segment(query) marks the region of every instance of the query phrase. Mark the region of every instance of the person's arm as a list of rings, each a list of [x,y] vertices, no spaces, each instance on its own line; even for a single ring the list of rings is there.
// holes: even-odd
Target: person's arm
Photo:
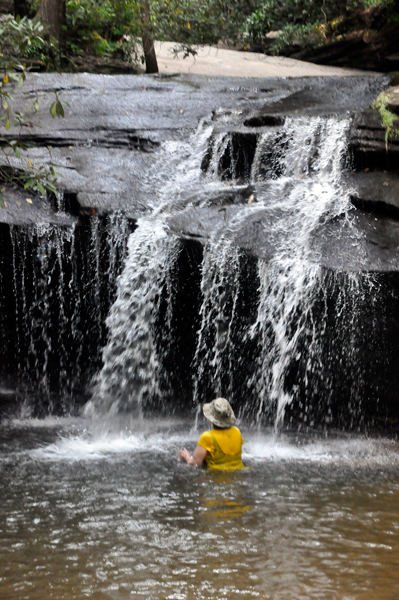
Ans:
[[[181,460],[185,460],[189,464],[195,466],[200,466],[202,465],[207,453],[207,450],[201,446],[197,445],[192,457],[188,451],[184,448],[178,452],[178,456]]]

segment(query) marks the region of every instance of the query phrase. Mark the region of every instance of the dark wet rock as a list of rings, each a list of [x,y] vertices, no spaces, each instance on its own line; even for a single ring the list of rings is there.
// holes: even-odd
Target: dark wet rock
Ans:
[[[398,115],[399,115],[399,86],[393,86],[395,87],[388,88],[385,92],[386,97],[388,102],[387,107],[390,111]]]
[[[22,111],[38,96],[40,108],[39,114],[29,114],[29,119],[21,131],[11,130],[6,134],[11,138],[38,144],[28,152],[34,164],[53,164],[60,174],[59,187],[68,194],[73,194],[84,211],[91,209],[101,212],[124,210],[134,219],[148,211],[148,188],[144,185],[156,170],[162,143],[168,140],[184,140],[195,129],[202,118],[213,115],[214,128],[236,129],[238,159],[244,137],[249,135],[248,165],[244,162],[243,174],[235,174],[244,181],[248,179],[250,163],[253,158],[256,136],[248,132],[249,124],[257,132],[270,124],[282,123],[286,114],[324,114],[366,109],[378,93],[388,85],[389,80],[383,77],[263,79],[213,78],[186,75],[158,76],[113,76],[89,74],[30,74],[22,89],[13,91],[15,108]],[[54,98],[54,92],[58,93],[65,107],[66,119],[52,119],[48,109]],[[23,162],[15,158],[10,159],[14,168],[23,168]],[[231,157],[226,155],[227,177]],[[3,212],[1,218],[7,220],[7,214]]]
[[[395,171],[399,169],[399,139],[395,137],[387,141],[386,136],[386,131],[382,123],[381,117],[377,111],[372,109],[367,109],[354,114],[351,125],[349,136],[350,169],[361,171],[367,169],[371,171],[382,170]]]
[[[283,116],[275,115],[264,114],[260,114],[260,115],[249,118],[244,121],[244,125],[250,127],[260,127],[281,126],[285,124],[285,119]]]
[[[399,220],[399,173],[381,172],[352,172],[345,175],[344,180],[350,191],[350,196],[352,204],[357,208],[363,211],[372,213],[377,216],[390,217]]]
[[[319,228],[314,234],[312,244],[317,262],[331,269],[346,272],[359,272],[363,271],[380,272],[399,271],[399,225],[397,221],[389,218],[378,218],[372,214],[355,211],[348,218],[344,217],[333,220]]]
[[[5,201],[4,207],[0,207],[0,221],[8,223],[13,225],[28,224],[51,223],[60,226],[69,226],[73,223],[74,218],[64,213],[56,212],[49,201],[38,194],[29,190],[23,191],[14,185],[8,184],[1,187],[4,190],[3,194]]]
[[[269,260],[278,241],[274,232],[276,220],[284,218],[277,210],[246,211],[246,205],[256,203],[260,185],[267,195],[267,183],[247,186],[259,135],[273,128],[278,134],[286,119],[318,115],[353,114],[349,135],[348,166],[356,172],[345,175],[345,185],[350,188],[354,210],[351,222],[333,222],[322,225],[314,237],[314,259],[335,270],[397,270],[397,170],[399,145],[397,139],[387,144],[378,112],[369,108],[376,96],[389,85],[390,78],[381,76],[341,78],[251,79],[212,78],[197,76],[112,76],[88,74],[41,74],[30,76],[22,90],[14,92],[16,107],[21,110],[38,95],[41,112],[28,117],[32,120],[19,132],[13,131],[7,135],[38,144],[28,152],[34,164],[52,164],[60,174],[59,184],[68,200],[69,213],[78,216],[122,210],[133,221],[154,208],[151,184],[159,169],[164,141],[184,141],[205,116],[214,127],[214,137],[226,131],[232,139],[217,167],[219,178],[226,182],[226,188],[209,195],[203,190],[184,190],[175,206],[177,214],[169,221],[170,230],[183,238],[194,239],[204,243],[217,231],[224,232],[249,254]],[[0,211],[0,221],[11,223],[21,218],[29,222],[61,218],[43,198],[35,198],[33,205],[23,211],[26,193],[6,190],[6,202],[14,208]],[[66,109],[66,119],[52,119],[47,110],[54,98],[54,92],[58,93]],[[212,150],[204,148],[203,171],[209,171]],[[265,178],[279,176],[265,165],[261,175]],[[14,168],[21,168],[21,161],[11,158]],[[269,162],[279,165],[273,154]]]

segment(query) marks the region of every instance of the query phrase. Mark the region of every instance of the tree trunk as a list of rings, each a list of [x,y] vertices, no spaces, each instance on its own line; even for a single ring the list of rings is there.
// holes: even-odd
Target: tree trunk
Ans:
[[[61,49],[65,44],[65,31],[66,19],[65,15],[66,13],[65,0],[41,0],[40,11],[40,15],[41,21],[51,39],[55,41]]]
[[[32,6],[30,1],[28,0],[14,0],[14,16],[16,17],[18,16],[22,18],[26,16],[30,18],[34,16],[34,11],[32,10]]]
[[[146,66],[146,73],[157,73],[159,72],[155,50],[154,46],[154,42],[151,30],[150,9],[149,0],[143,0],[141,7],[141,16],[143,28],[142,37],[142,41],[143,47]]]

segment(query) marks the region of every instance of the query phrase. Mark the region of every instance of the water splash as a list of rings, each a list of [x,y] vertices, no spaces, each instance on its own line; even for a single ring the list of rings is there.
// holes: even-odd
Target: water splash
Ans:
[[[159,167],[151,178],[152,194],[157,200],[149,217],[138,220],[136,231],[130,236],[128,244],[128,255],[123,272],[118,281],[117,298],[107,319],[108,341],[103,351],[103,367],[97,376],[91,400],[85,407],[85,414],[94,417],[126,411],[142,416],[142,407],[153,401],[161,402],[168,385],[167,376],[163,371],[159,357],[158,336],[156,321],[162,301],[166,302],[167,308],[163,325],[169,332],[171,327],[173,287],[171,280],[171,273],[180,249],[179,239],[168,232],[167,218],[185,208],[190,199],[181,198],[181,193],[198,180],[205,144],[211,132],[205,121],[200,124],[196,133],[185,143],[168,142],[162,147],[159,157]],[[170,178],[171,171],[175,176]]]
[[[203,298],[200,314],[201,322],[193,365],[194,381],[194,404],[198,405],[202,397],[199,388],[204,386],[205,378],[211,381],[211,385],[215,396],[226,395],[230,398],[233,394],[233,386],[232,373],[234,368],[232,361],[234,351],[231,331],[236,312],[237,297],[239,292],[239,284],[240,268],[239,263],[240,251],[231,241],[222,236],[218,240],[205,246],[203,260],[201,290]],[[226,374],[229,380],[226,384]]]
[[[217,231],[206,250],[203,264],[202,289],[204,298],[201,311],[202,322],[199,334],[195,362],[195,391],[202,385],[206,374],[212,373],[213,380],[212,389],[215,394],[228,395],[234,402],[235,392],[231,384],[233,365],[230,332],[237,327],[235,305],[243,283],[240,278],[238,264],[238,252],[233,242],[246,224],[259,215],[268,216],[269,236],[274,246],[273,256],[267,261],[258,260],[259,296],[256,320],[243,334],[243,338],[257,340],[259,357],[253,363],[252,375],[247,375],[247,387],[255,397],[256,418],[260,422],[264,414],[274,412],[276,430],[282,424],[286,407],[292,400],[295,390],[287,388],[287,374],[295,361],[300,361],[305,338],[307,343],[306,355],[316,357],[312,364],[314,369],[320,340],[325,332],[313,320],[313,305],[323,292],[324,272],[315,259],[311,243],[313,233],[323,220],[346,213],[350,206],[347,195],[340,184],[343,157],[346,147],[348,124],[346,119],[328,118],[305,119],[287,119],[283,130],[269,132],[259,136],[251,171],[251,181],[258,184],[256,203],[241,208],[229,221],[226,232]],[[231,368],[230,377],[224,376],[224,385],[220,373]],[[225,151],[226,141],[219,140],[218,147]],[[225,298],[225,286],[230,287],[229,302]],[[230,365],[223,354],[224,350],[230,358]],[[261,186],[266,179],[268,186]],[[218,323],[223,325],[221,334]]]
[[[178,246],[178,240],[168,236],[162,223],[145,220],[139,223],[137,231],[129,237],[128,254],[124,270],[119,280],[117,298],[107,319],[107,325],[110,333],[108,343],[103,352],[103,366],[93,393],[93,399],[86,409],[86,414],[93,414],[100,410],[110,413],[126,409],[139,411],[145,401],[161,394],[159,385],[160,369],[154,325],[154,316],[158,313],[164,282],[165,266],[170,266],[175,259]]]

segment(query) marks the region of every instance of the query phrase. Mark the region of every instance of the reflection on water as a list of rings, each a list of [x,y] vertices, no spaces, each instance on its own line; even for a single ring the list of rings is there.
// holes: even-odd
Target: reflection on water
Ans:
[[[193,448],[198,436],[183,423],[143,423],[119,436],[108,428],[94,437],[84,421],[74,420],[16,422],[0,427],[0,462],[2,489],[0,511],[0,598],[5,600],[40,599],[178,599],[249,599],[396,600],[399,596],[399,449],[396,441],[355,438],[324,440],[308,437],[275,439],[267,433],[254,435],[244,430],[246,440],[244,458],[249,470],[235,473],[212,473],[179,463],[175,458],[177,449],[183,445]]]

